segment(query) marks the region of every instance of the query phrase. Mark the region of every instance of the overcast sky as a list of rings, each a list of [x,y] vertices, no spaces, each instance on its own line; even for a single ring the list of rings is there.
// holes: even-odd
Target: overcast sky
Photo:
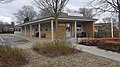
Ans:
[[[14,18],[13,13],[15,13],[20,9],[21,9],[22,6],[27,5],[32,5],[29,0],[16,0],[12,2],[7,4],[0,4],[0,20],[8,22],[10,22],[15,19],[12,18]],[[78,8],[88,6],[86,4],[90,1],[88,0],[70,0],[66,7],[67,8],[78,10]]]
[[[0,4],[0,21],[9,22],[16,20],[15,19],[13,13],[17,13],[17,11],[21,9],[22,6],[27,5],[32,5],[30,2],[30,0],[15,0],[10,3],[4,4]],[[90,7],[88,3],[92,0],[70,0],[67,5],[66,8],[77,10],[80,8],[85,7]],[[108,14],[106,14],[101,16],[100,15],[100,19],[104,17],[106,15]],[[38,10],[34,5],[35,10],[37,10],[38,12]],[[97,18],[99,18],[98,16]]]

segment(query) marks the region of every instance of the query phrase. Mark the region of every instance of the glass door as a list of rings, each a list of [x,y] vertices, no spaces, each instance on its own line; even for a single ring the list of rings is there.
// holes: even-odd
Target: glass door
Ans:
[[[66,23],[66,37],[71,37],[71,27],[70,23]]]

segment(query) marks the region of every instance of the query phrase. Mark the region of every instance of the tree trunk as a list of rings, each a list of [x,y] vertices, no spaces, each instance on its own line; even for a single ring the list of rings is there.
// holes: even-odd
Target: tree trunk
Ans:
[[[119,39],[120,37],[120,1],[118,0],[117,1],[118,8],[117,6],[118,10],[118,21],[119,19],[118,23],[119,33]]]
[[[119,39],[120,37],[120,10],[119,12],[118,19],[119,21],[118,21],[119,33]]]
[[[58,40],[58,18],[56,16],[55,21],[55,25],[56,23],[55,27],[56,25],[56,43]]]
[[[54,15],[56,26],[56,43],[58,40],[58,15],[59,17],[58,12],[58,0],[56,0],[55,13],[55,17]]]

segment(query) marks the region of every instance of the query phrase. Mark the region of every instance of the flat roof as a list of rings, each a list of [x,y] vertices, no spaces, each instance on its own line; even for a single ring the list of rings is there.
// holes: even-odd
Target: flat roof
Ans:
[[[65,17],[61,16],[57,19],[59,20],[70,21],[93,21],[94,22],[98,20],[96,19],[86,19],[82,17],[78,16],[63,16]],[[41,22],[44,21],[50,20],[54,20],[54,17],[48,17],[44,18],[38,19],[31,21],[21,24],[20,24],[16,26],[21,26],[28,25]]]

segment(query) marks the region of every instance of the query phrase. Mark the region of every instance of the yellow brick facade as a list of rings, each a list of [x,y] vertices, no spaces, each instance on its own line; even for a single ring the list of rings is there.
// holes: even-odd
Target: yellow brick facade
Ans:
[[[94,37],[94,22],[82,22],[83,28],[83,32],[86,32],[88,37]]]
[[[89,37],[93,37],[94,35],[94,22],[80,22],[79,23],[83,24],[82,25],[83,32],[86,32]],[[66,22],[62,21],[64,22],[59,22],[58,27],[58,38],[63,39],[61,38],[66,38]],[[41,24],[41,30],[42,30],[42,27],[46,26],[47,27],[47,31],[43,31],[45,32],[41,31],[41,34],[42,33],[46,34],[46,38],[52,38],[51,29],[51,23],[50,22],[48,23]],[[32,35],[30,34],[30,25],[27,25],[26,28],[26,35],[25,34],[25,26],[22,27],[22,35],[23,35],[28,36]],[[69,22],[71,26],[71,37],[74,37],[75,35],[75,22]],[[33,37],[37,31],[38,33],[38,25],[36,24],[37,25],[32,25],[32,33]],[[55,26],[55,22],[54,24],[54,38],[56,38],[56,35],[55,28],[56,30]],[[77,22],[77,23],[78,23],[78,22]]]

